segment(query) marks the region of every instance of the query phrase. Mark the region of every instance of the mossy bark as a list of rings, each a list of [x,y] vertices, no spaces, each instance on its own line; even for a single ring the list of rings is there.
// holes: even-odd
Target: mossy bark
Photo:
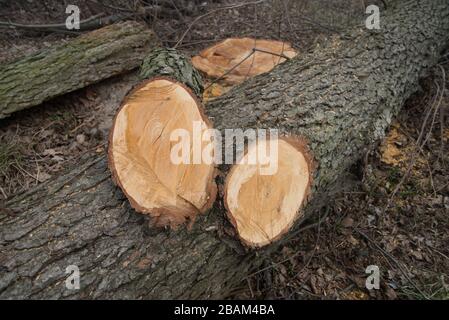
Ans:
[[[260,267],[264,259],[284,241],[297,234],[299,222],[289,235],[259,251],[246,251],[235,238],[219,204],[209,213],[200,217],[191,230],[157,230],[149,227],[145,216],[135,213],[122,193],[111,181],[105,157],[87,159],[75,169],[26,193],[16,196],[7,203],[14,213],[0,213],[0,298],[222,298],[250,272]],[[406,99],[417,87],[418,79],[438,60],[439,54],[449,39],[449,5],[447,0],[400,1],[381,16],[381,30],[371,31],[364,28],[354,29],[313,54],[298,57],[281,65],[270,73],[252,79],[208,104],[205,110],[217,128],[254,127],[273,127],[308,138],[318,167],[315,172],[312,197],[305,210],[306,216],[314,212],[328,192],[338,187],[338,180],[344,178],[347,168],[375,141],[384,135],[385,130]],[[65,285],[65,268],[69,265],[78,265],[81,271],[81,290],[68,290]]]
[[[76,90],[110,77],[133,69],[139,66],[147,53],[159,43],[154,33],[143,25],[135,22],[126,22],[116,24],[91,32],[52,49],[41,51],[0,66],[0,119],[10,116],[14,112],[38,105],[45,101],[57,96]]]
[[[196,95],[200,100],[203,92],[203,82],[200,74],[192,65],[187,57],[174,49],[157,48],[152,51],[144,60],[141,67],[140,74],[140,79],[149,79],[153,77],[166,76],[178,81],[188,86]]]

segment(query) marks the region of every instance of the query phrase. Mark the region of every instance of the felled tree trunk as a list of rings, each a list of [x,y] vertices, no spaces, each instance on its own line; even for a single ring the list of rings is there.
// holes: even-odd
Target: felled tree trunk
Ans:
[[[140,24],[133,22],[126,22],[113,25],[100,29],[79,37],[55,48],[38,52],[4,65],[0,65],[0,119],[7,117],[14,112],[38,105],[45,101],[57,96],[82,88],[94,83],[133,69],[139,66],[146,54],[159,43],[154,33]]]
[[[0,298],[222,298],[250,272],[258,268],[266,257],[282,243],[297,233],[299,220],[287,236],[257,252],[245,250],[235,236],[219,204],[207,214],[200,215],[191,230],[159,230],[149,227],[145,217],[133,211],[122,192],[112,184],[105,157],[87,159],[75,169],[50,182],[10,200],[7,205],[15,211],[0,215]],[[338,187],[338,181],[344,177],[346,169],[375,141],[382,137],[392,118],[397,113],[407,97],[416,89],[418,80],[436,62],[449,36],[449,5],[447,1],[435,0],[417,1],[399,1],[398,6],[381,15],[381,30],[375,31],[359,28],[336,39],[326,47],[306,56],[300,56],[281,65],[268,74],[250,80],[207,105],[206,112],[216,128],[272,127],[307,138],[316,164],[310,200],[303,210],[303,218],[312,214],[328,193]],[[65,285],[65,268],[70,265],[77,265],[81,272],[81,289],[69,291]]]
[[[188,135],[188,139],[194,135],[199,136],[212,126],[204,113],[203,107],[198,96],[202,95],[203,87],[200,74],[192,66],[187,58],[173,49],[155,49],[143,62],[140,74],[143,81],[127,95],[115,117],[110,131],[108,152],[109,164],[113,179],[122,190],[135,210],[150,215],[154,226],[176,228],[187,221],[193,222],[197,215],[208,211],[213,205],[216,198],[217,190],[215,179],[217,171],[213,162],[205,163],[196,158],[195,164],[191,161],[182,161],[191,154],[191,149],[183,151],[183,159],[176,159],[173,155],[174,147],[172,141],[173,133],[180,133]],[[205,143],[200,141],[200,152]]]

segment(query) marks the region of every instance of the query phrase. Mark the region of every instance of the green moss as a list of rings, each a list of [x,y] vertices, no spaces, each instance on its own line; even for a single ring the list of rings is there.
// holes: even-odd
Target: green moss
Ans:
[[[193,67],[188,58],[179,52],[173,49],[157,48],[152,51],[144,60],[141,67],[140,74],[140,79],[147,79],[159,76],[168,76],[190,87],[197,97],[202,98],[203,88],[202,78],[199,72]]]

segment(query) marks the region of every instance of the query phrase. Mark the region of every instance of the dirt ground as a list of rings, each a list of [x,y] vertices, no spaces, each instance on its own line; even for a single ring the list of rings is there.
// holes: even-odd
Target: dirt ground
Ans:
[[[321,212],[319,221],[306,221],[304,230],[294,241],[283,247],[265,267],[252,275],[236,288],[230,298],[327,299],[449,299],[449,216],[449,94],[449,50],[429,76],[421,81],[421,88],[406,104],[384,139],[353,167],[339,193],[334,195],[333,201]],[[138,80],[135,71],[52,100],[41,106],[18,113],[9,118],[0,120],[0,203],[15,194],[26,190],[75,165],[77,160],[86,153],[105,153],[107,146],[106,141],[112,118],[124,96]],[[341,31],[348,25],[362,23],[364,12],[361,0],[313,1],[272,0],[263,2],[255,1],[242,5],[243,1],[204,2],[191,14],[183,13],[173,17],[149,17],[143,21],[154,29],[166,47],[176,47],[188,55],[193,55],[214,42],[230,37],[248,36],[289,41],[301,53],[319,48],[320,44]],[[38,34],[3,28],[0,34],[0,64],[31,52],[66,41],[74,36],[60,33]],[[61,21],[60,8],[55,5],[53,10],[29,11],[11,5],[0,8],[0,19],[37,24]],[[366,268],[371,265],[377,265],[381,273],[380,290],[365,289]],[[82,15],[94,14],[99,8],[90,8],[79,0]]]

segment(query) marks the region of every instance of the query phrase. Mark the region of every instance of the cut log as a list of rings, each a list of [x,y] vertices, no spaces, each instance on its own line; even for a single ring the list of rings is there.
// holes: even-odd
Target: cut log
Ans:
[[[228,216],[242,242],[251,247],[261,247],[269,244],[281,238],[302,215],[302,208],[309,194],[312,181],[313,161],[303,140],[296,138],[272,138],[259,140],[250,145],[246,153],[231,169],[226,179],[224,202]],[[260,161],[259,155],[265,154],[267,149],[273,161]]]
[[[199,216],[191,229],[161,230],[149,228],[145,216],[134,211],[121,191],[112,184],[105,157],[87,159],[76,168],[37,188],[13,198],[6,204],[15,214],[0,213],[0,298],[222,298],[246,276],[258,268],[279,245],[297,235],[300,223],[329,198],[328,194],[338,189],[348,167],[385,132],[407,97],[417,89],[418,79],[438,60],[440,52],[449,41],[449,3],[445,0],[399,0],[381,16],[381,30],[355,29],[312,54],[294,58],[278,66],[269,73],[253,78],[206,105],[206,112],[217,129],[255,127],[277,128],[308,139],[315,165],[309,200],[302,210],[302,216],[280,240],[257,251],[245,251],[231,230],[224,211],[218,205],[207,214]],[[80,290],[69,290],[65,285],[66,267],[74,264],[80,268]]]
[[[286,42],[271,40],[265,40],[250,38],[229,38],[202,51],[199,55],[192,58],[192,62],[195,67],[203,72],[208,76],[212,78],[222,79],[224,83],[233,84],[241,83],[251,77],[270,71],[277,65],[283,62],[287,59],[292,58],[297,54],[290,44]]]
[[[202,87],[199,74],[192,68],[188,69],[182,66],[189,65],[186,58],[172,50],[156,50],[146,58],[141,71],[141,76],[150,79],[142,83],[128,95],[116,116],[110,133],[109,150],[109,163],[113,178],[127,196],[132,206],[136,211],[148,214],[152,217],[154,226],[167,226],[176,227],[188,220],[193,221],[197,214],[207,212],[215,200],[217,190],[215,182],[215,167],[213,163],[208,164],[197,161],[190,163],[190,156],[193,152],[191,142],[188,151],[184,150],[180,160],[174,146],[173,134],[191,137],[196,136],[202,137],[205,132],[212,127],[208,119],[204,116],[203,107],[187,85],[192,86],[200,95]],[[205,142],[199,141],[198,149],[205,147]],[[182,161],[186,155],[189,161]],[[165,72],[160,66],[167,68]]]
[[[10,116],[14,112],[38,105],[45,101],[60,95],[68,93],[113,76],[120,74],[138,67],[142,62],[143,58],[159,43],[154,33],[143,25],[135,22],[126,22],[113,25],[88,33],[55,48],[38,52],[12,62],[0,66],[0,119]]]

